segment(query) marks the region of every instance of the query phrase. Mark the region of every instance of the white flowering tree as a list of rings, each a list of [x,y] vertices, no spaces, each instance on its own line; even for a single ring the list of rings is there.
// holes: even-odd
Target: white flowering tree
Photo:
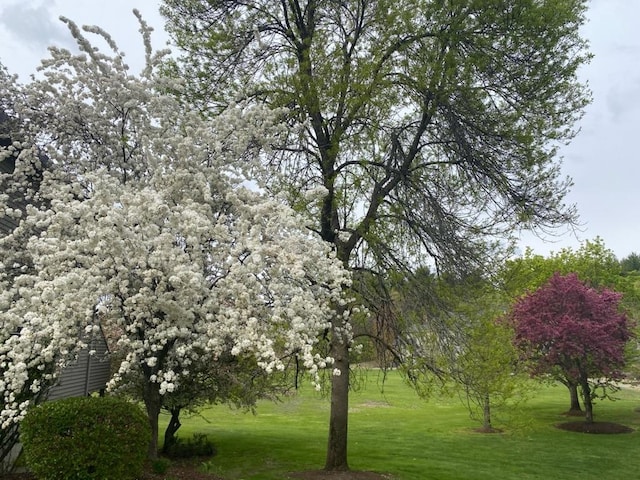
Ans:
[[[140,19],[146,50],[146,67],[139,76],[131,75],[118,48],[107,34],[94,27],[84,30],[101,35],[114,53],[107,55],[94,48],[73,22],[64,19],[78,43],[80,55],[54,47],[41,69],[44,78],[19,87],[5,74],[0,90],[13,96],[12,114],[23,121],[15,173],[0,177],[0,214],[14,217],[19,223],[14,231],[0,240],[0,318],[0,394],[4,403],[0,417],[4,428],[21,419],[32,400],[23,392],[38,393],[87,342],[82,339],[99,330],[98,321],[116,328],[118,350],[124,358],[109,385],[112,389],[131,379],[139,379],[153,434],[149,454],[157,454],[158,421],[163,395],[178,392],[201,363],[212,363],[224,353],[255,356],[259,366],[268,372],[284,368],[283,358],[295,353],[313,373],[332,362],[312,352],[318,333],[326,329],[335,304],[342,303],[342,288],[349,279],[327,245],[305,229],[304,221],[283,204],[243,187],[240,171],[256,160],[260,150],[277,131],[271,118],[279,113],[235,105],[215,120],[205,121],[171,95],[182,86],[161,76],[156,70],[165,52],[152,53],[147,25]],[[53,164],[35,190],[21,180],[36,162],[43,151]],[[29,191],[25,209],[10,208],[9,197]]]

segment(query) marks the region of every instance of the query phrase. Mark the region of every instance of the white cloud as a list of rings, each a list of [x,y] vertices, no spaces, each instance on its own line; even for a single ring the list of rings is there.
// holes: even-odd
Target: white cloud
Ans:
[[[164,47],[168,36],[163,32],[164,21],[158,11],[161,0],[111,0],[107,1],[97,0],[0,0],[0,62],[9,68],[10,73],[18,74],[23,82],[30,75],[35,74],[41,59],[48,57],[47,47],[54,45],[74,50],[76,45],[66,27],[58,18],[63,15],[79,25],[98,25],[111,35],[118,45],[127,55],[127,60],[135,72],[142,68],[144,59],[144,50],[137,20],[131,11],[135,8],[140,10],[145,20],[155,29],[152,36],[152,42],[155,48],[159,49]],[[108,48],[102,40],[93,35],[88,35],[91,42],[100,49]]]
[[[69,36],[62,23],[58,21],[52,13],[53,2],[42,4],[31,4],[23,2],[6,5],[0,12],[0,26],[22,46],[27,47],[35,52],[40,52],[53,43],[69,43]]]

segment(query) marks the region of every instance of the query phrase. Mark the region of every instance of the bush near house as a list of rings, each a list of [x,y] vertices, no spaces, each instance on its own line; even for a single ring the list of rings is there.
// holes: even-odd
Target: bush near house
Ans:
[[[40,480],[83,479],[118,480],[135,478],[141,473],[146,456],[150,435],[149,422],[139,407],[129,402],[115,398],[84,397],[80,398],[69,398],[43,404],[28,411],[21,425],[21,434],[27,466]]]

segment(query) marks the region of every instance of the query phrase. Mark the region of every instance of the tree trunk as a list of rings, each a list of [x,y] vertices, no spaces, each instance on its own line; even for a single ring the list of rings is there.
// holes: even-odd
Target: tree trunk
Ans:
[[[570,395],[570,408],[568,413],[576,412],[581,413],[582,409],[579,400],[578,388],[578,384],[574,383],[567,383],[566,385],[569,391]]]
[[[338,471],[348,470],[347,450],[348,413],[349,391],[349,346],[343,334],[335,331],[335,324],[332,336],[331,356],[335,359],[334,367],[340,371],[340,375],[333,375],[331,382],[331,402],[328,443],[325,470]]]
[[[585,378],[580,380],[583,398],[583,402],[585,407],[585,419],[586,423],[593,423],[594,419],[593,418],[593,407],[590,388],[589,383],[587,378]]]
[[[176,443],[176,439],[175,435],[178,430],[181,426],[181,421],[180,423],[179,416],[181,411],[181,407],[177,407],[170,410],[171,416],[170,420],[166,428],[164,436],[163,453],[168,453],[170,447]]]
[[[155,460],[158,456],[158,442],[159,430],[158,421],[161,408],[161,398],[159,388],[159,384],[146,379],[143,394],[143,398],[151,431],[151,437],[148,449],[148,457]]]
[[[492,431],[491,419],[490,398],[488,394],[486,394],[484,399],[483,412],[483,430],[488,431]]]

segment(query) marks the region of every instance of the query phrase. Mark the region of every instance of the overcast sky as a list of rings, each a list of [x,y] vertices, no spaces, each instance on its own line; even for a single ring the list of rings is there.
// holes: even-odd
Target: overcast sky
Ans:
[[[600,236],[620,259],[632,252],[640,253],[640,154],[637,146],[640,133],[640,0],[591,0],[589,14],[589,23],[584,27],[583,36],[589,40],[594,60],[580,72],[581,79],[588,81],[593,94],[593,102],[588,108],[580,125],[581,131],[572,144],[561,151],[563,159],[563,173],[573,178],[575,184],[566,202],[577,204],[583,226],[583,232],[565,233],[546,242],[532,236],[523,236],[522,247],[531,246],[535,252],[544,255],[564,247],[578,248],[582,241]],[[98,25],[106,30],[126,53],[129,64],[135,72],[142,67],[143,50],[137,22],[131,11],[135,6],[156,30],[152,38],[155,48],[163,48],[167,40],[163,30],[163,21],[157,11],[159,0],[0,0],[0,61],[13,73],[17,73],[22,81],[26,81],[46,55],[50,44],[73,46],[66,28],[58,19],[61,14],[80,24]]]

